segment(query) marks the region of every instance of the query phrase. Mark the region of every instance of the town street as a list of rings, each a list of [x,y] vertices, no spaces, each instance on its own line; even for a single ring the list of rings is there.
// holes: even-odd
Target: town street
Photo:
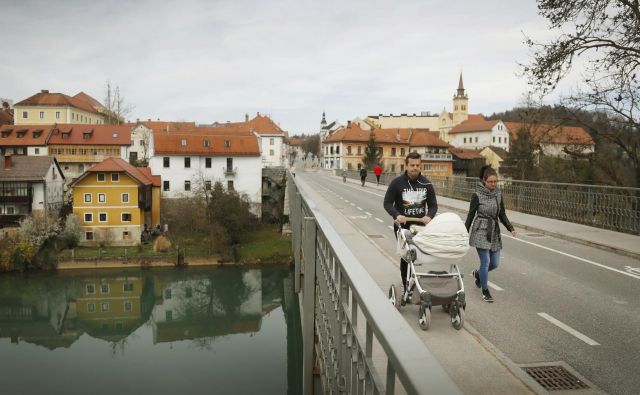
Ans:
[[[465,274],[464,280],[467,293],[466,321],[515,363],[522,364],[563,361],[601,389],[609,393],[635,393],[640,386],[637,368],[640,364],[640,344],[637,337],[640,326],[640,276],[636,271],[640,263],[635,259],[555,238],[518,229],[518,237],[514,238],[503,228],[503,246],[500,267],[490,274],[490,284],[495,303],[491,304],[483,302],[470,274],[478,263],[478,257],[472,248],[464,259],[461,268]],[[301,171],[299,175],[327,200],[389,257],[390,264],[398,266],[391,218],[384,210],[382,205],[384,190],[349,182],[345,183],[328,173],[305,173]],[[398,282],[400,278],[392,278],[388,282]],[[467,213],[459,213],[464,221]],[[449,210],[440,208],[441,213]]]

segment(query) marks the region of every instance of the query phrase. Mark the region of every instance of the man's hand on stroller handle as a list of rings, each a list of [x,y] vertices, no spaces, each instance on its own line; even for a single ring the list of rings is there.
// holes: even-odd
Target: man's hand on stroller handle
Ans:
[[[395,220],[395,222],[399,224],[403,224],[407,222],[415,222],[419,223],[428,224],[431,220],[431,218],[427,216],[421,217],[423,218],[407,217],[402,215],[398,215]]]

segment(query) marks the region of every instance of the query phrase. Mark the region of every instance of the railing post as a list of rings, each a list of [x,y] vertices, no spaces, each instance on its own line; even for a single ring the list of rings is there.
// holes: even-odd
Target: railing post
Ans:
[[[304,217],[302,221],[303,237],[301,242],[302,288],[303,309],[302,320],[303,358],[303,394],[308,395],[312,395],[313,391],[314,379],[313,374],[315,362],[315,288],[316,266],[316,227],[315,218],[311,217]]]

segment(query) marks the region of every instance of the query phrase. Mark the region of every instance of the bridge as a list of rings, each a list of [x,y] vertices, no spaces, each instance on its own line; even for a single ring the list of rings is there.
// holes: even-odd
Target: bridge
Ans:
[[[554,390],[566,390],[570,393],[632,393],[639,387],[640,345],[637,340],[637,330],[640,326],[640,238],[637,234],[637,208],[597,227],[510,210],[507,214],[519,233],[516,239],[504,233],[500,268],[489,276],[495,304],[483,303],[469,273],[479,264],[477,256],[472,249],[463,260],[462,268],[467,296],[466,323],[462,331],[453,330],[449,316],[434,307],[430,330],[422,331],[418,325],[417,306],[406,306],[399,311],[388,302],[387,291],[391,283],[400,284],[391,219],[381,206],[386,186],[368,182],[364,188],[353,178],[346,182],[327,171],[306,172],[299,169],[296,178],[288,177],[287,194],[295,262],[294,288],[299,298],[302,320],[304,393],[398,393],[423,394],[547,393]],[[433,180],[438,187],[439,212],[453,211],[465,218],[469,202],[441,196],[460,189],[443,180]],[[606,224],[629,226],[627,233],[610,230]],[[591,203],[604,198],[592,195]],[[603,221],[604,216],[598,214],[591,217]],[[577,201],[569,201],[569,205],[578,206]]]

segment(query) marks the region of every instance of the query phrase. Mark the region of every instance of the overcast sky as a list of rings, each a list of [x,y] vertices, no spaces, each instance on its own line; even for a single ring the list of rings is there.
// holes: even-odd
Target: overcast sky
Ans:
[[[43,89],[73,95],[82,90],[102,102],[107,79],[119,87],[127,102],[135,106],[128,119],[188,120],[205,123],[243,120],[244,114],[267,113],[289,133],[317,132],[323,110],[329,120],[345,120],[381,113],[415,113],[448,109],[462,69],[471,112],[488,114],[512,108],[521,102],[528,85],[518,74],[518,62],[527,62],[528,50],[523,43],[523,32],[540,39],[548,37],[547,23],[538,15],[535,0],[381,1],[376,0],[356,1],[267,0],[197,1],[22,1],[0,3],[2,18],[0,48],[0,97],[20,101]]]

